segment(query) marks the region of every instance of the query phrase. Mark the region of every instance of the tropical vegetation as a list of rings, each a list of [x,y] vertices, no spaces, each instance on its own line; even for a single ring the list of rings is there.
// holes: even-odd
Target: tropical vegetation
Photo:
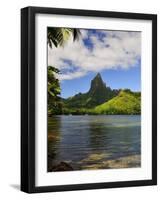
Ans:
[[[139,92],[133,92],[129,90],[121,90],[117,96],[106,102],[96,107],[95,107],[94,111],[98,114],[140,114],[141,112],[140,101],[141,103],[141,93]]]
[[[88,92],[83,94],[79,93],[72,97],[70,97],[66,99],[62,99],[62,109],[60,114],[70,114],[74,115],[87,114],[91,115],[106,114],[112,115],[115,114],[140,114],[141,112],[141,93],[139,92],[132,92],[131,90],[127,89],[113,90],[109,87],[106,87],[106,86],[102,79],[100,74],[97,74],[95,78],[91,81],[91,86]]]
[[[59,74],[60,71],[55,67],[53,66],[48,66],[47,70],[48,78],[48,115],[58,114],[61,113],[62,108],[62,104],[60,96],[61,91],[60,88],[60,84],[58,78],[56,78],[56,74]],[[79,29],[63,28],[56,28],[48,27],[47,36],[47,42],[50,48],[54,47],[53,46],[53,44],[56,48],[60,46],[63,46],[71,36],[73,37],[73,41],[77,40],[79,37],[80,33]]]
[[[86,114],[141,114],[141,92],[133,92],[129,89],[123,90],[119,89],[119,90],[112,89],[103,82],[100,72],[91,81],[91,85],[89,91],[85,93],[79,93],[73,96],[66,99],[61,98],[61,91],[59,79],[58,80],[57,76],[60,72],[55,66],[48,66],[47,70],[48,80],[48,116],[54,115],[65,114],[71,114],[75,115]],[[77,40],[80,36],[80,29],[64,28],[53,28],[49,27],[47,34],[47,42],[50,48],[64,46],[67,41],[68,41],[70,37],[73,37],[73,41]]]

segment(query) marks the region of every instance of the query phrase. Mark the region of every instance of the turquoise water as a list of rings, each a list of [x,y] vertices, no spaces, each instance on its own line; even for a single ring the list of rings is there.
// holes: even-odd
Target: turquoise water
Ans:
[[[138,167],[142,164],[140,162],[141,146],[141,116],[137,115],[99,115],[93,116],[89,115],[73,116],[65,116],[55,116],[48,119],[48,169],[58,164],[63,161],[69,164],[73,167],[74,170],[91,169],[115,168],[134,167]]]

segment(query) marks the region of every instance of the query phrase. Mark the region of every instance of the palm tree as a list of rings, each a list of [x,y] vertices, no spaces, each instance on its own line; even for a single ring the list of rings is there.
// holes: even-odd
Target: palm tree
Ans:
[[[54,73],[59,73],[59,70],[56,68],[52,66],[48,66],[48,76],[47,74],[48,78],[48,115],[51,115],[52,113],[56,114],[60,114],[61,112],[61,108],[62,106],[60,96],[59,96],[61,91],[60,86],[59,80],[55,77]]]
[[[60,89],[60,85],[59,80],[54,75],[59,73],[59,70],[53,66],[48,66],[48,114],[49,116],[53,114],[60,114],[62,109],[61,110],[62,105],[60,96],[59,96],[61,91]],[[72,36],[74,41],[78,39],[79,39],[80,34],[80,30],[79,29],[65,28],[53,28],[49,27],[48,29],[47,36],[47,43],[51,49],[53,44],[56,47],[63,46],[68,39]]]
[[[77,40],[77,38],[78,40],[80,35],[80,31],[79,29],[65,28],[53,28],[49,27],[48,29],[47,36],[47,42],[50,48],[52,48],[53,43],[55,47],[61,46],[65,44],[65,43],[71,36],[73,37],[73,41]]]

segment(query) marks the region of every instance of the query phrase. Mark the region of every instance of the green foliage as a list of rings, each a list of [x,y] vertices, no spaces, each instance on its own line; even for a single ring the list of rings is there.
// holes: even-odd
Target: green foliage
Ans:
[[[59,73],[59,70],[57,68],[50,66],[49,65],[47,70],[48,76],[48,114],[49,116],[55,114],[57,114],[61,112],[62,106],[60,95],[61,90],[60,87],[59,81],[55,76],[55,74]]]
[[[98,73],[95,78],[91,81],[91,85],[90,89],[87,93],[81,94],[83,93],[76,94],[76,95],[65,100],[64,101],[64,105],[68,108],[72,109],[83,108],[89,109],[94,108],[94,107],[103,103],[117,95],[119,91],[117,90],[111,90],[111,88],[107,87],[106,86],[102,79],[100,74]]]
[[[56,78],[56,74],[58,74],[59,70],[52,66],[48,66],[48,115],[61,114],[71,114],[75,115],[82,114],[140,114],[141,112],[140,103],[141,105],[141,96],[140,92],[133,92],[128,89],[122,90],[123,91],[117,90],[111,90],[111,88],[106,86],[102,79],[100,74],[98,73],[95,78],[91,82],[91,86],[88,92],[83,94],[79,93],[74,96],[67,99],[61,99],[60,94],[61,92],[59,80]],[[67,40],[72,36],[74,41],[79,38],[80,33],[79,29],[63,28],[53,28],[49,27],[47,34],[47,43],[51,49],[53,45],[57,47],[64,45]]]
[[[112,90],[104,85],[103,81],[98,80],[96,75],[96,78],[92,80],[91,85],[90,91],[84,94],[80,93],[74,96],[67,99],[61,99],[59,95],[60,95],[60,87],[59,80],[55,77],[54,73],[59,73],[59,70],[53,67],[49,66],[48,69],[48,107],[49,115],[54,114],[62,114],[69,115],[67,114],[78,115],[84,115],[89,114],[87,115],[110,114],[110,115],[117,114],[140,114],[141,112],[140,103],[141,105],[141,93],[139,92],[132,92],[132,91],[128,89],[122,90]],[[103,100],[104,103],[101,104],[99,103]]]
[[[47,39],[48,44],[50,47],[51,49],[53,44],[55,47],[62,46],[67,42],[65,41],[68,41],[71,36],[73,37],[73,41],[77,40],[79,37],[80,33],[79,29],[65,28],[57,28],[49,27],[48,29],[47,36],[48,41]]]
[[[98,114],[140,114],[141,112],[141,105],[140,107],[141,101],[141,94],[140,92],[136,92],[136,93],[129,90],[122,90],[117,96],[103,104],[98,106],[94,109],[94,112]]]
[[[117,96],[106,102],[93,108],[79,108],[81,107],[74,108],[70,108],[63,106],[62,112],[63,114],[82,115],[87,115],[85,114],[92,115],[106,114],[113,115],[123,114],[130,115],[141,114],[141,106],[140,108],[141,100],[141,93],[139,92],[133,92],[129,90],[121,90]]]
[[[52,66],[48,66],[48,116],[55,114],[61,114],[62,112],[62,102],[60,96],[60,92],[61,92],[59,80],[56,78],[55,74],[59,73],[59,70],[56,68]],[[49,27],[47,31],[47,42],[50,48],[52,48],[52,45],[56,46],[54,47],[63,46],[68,39],[72,36],[74,41],[78,39],[80,34],[80,30],[79,29],[65,28],[53,28]]]

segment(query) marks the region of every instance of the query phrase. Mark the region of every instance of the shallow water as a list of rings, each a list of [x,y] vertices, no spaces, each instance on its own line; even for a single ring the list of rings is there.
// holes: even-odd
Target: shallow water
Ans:
[[[48,170],[61,162],[65,162],[72,166],[74,170],[91,169],[117,168],[136,167],[140,167],[140,151],[141,141],[140,143],[141,135],[141,117],[138,115],[97,115],[93,116],[89,115],[73,116],[65,116],[55,116],[48,119]]]

